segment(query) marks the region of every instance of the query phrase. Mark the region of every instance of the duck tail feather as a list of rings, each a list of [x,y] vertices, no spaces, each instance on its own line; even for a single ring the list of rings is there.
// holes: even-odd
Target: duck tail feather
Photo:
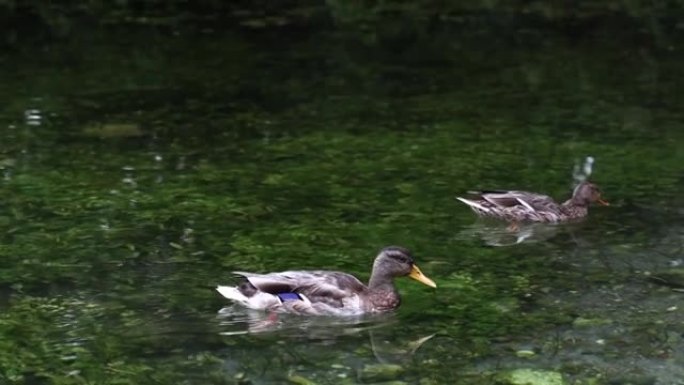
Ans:
[[[216,289],[222,296],[231,300],[242,303],[247,303],[248,298],[239,291],[237,287],[227,286],[217,286]]]
[[[480,210],[484,212],[489,212],[489,209],[474,201],[459,197],[455,198],[460,201],[473,208]]]

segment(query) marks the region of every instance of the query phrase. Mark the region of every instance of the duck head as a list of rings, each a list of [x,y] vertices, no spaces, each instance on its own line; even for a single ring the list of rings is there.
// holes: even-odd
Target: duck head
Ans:
[[[436,283],[424,275],[415,263],[409,250],[405,248],[397,246],[391,246],[382,249],[376,258],[374,263],[372,276],[379,277],[388,277],[390,278],[404,276],[408,276],[430,287],[436,288]]]
[[[605,206],[609,206],[609,203],[601,198],[601,192],[599,188],[594,184],[586,181],[581,183],[574,189],[573,193],[572,200],[575,204],[586,207],[595,202]]]

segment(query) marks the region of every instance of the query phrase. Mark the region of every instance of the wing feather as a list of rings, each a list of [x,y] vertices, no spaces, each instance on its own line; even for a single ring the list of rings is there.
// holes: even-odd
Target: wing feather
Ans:
[[[535,211],[548,209],[546,208],[558,205],[550,196],[523,191],[513,191],[490,193],[484,193],[480,195],[482,199],[494,205],[501,207],[512,207],[521,205],[528,209]]]
[[[242,272],[234,272],[244,277],[253,285],[261,291],[276,294],[286,292],[293,292],[303,294],[309,298],[314,302],[319,298],[323,297],[338,300],[361,292],[366,289],[366,286],[353,276],[342,272],[326,271],[287,271],[278,273],[262,274],[258,274]]]
[[[458,197],[457,199],[467,204],[479,215],[496,217],[511,220],[536,220],[551,221],[562,213],[562,207],[550,197],[546,195],[524,191],[508,190],[509,191],[495,190],[488,190],[484,191],[474,191],[468,192],[474,195],[474,199],[466,199]]]
[[[517,199],[516,197],[517,202],[518,202],[523,206],[527,208],[529,210],[533,212],[534,212],[538,211],[534,208],[528,203],[525,200],[518,197]]]

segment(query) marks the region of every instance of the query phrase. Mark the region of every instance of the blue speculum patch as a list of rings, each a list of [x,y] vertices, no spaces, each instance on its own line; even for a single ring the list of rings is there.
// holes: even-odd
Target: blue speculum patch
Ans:
[[[282,302],[297,300],[301,300],[301,297],[296,293],[279,293],[277,294],[276,294]]]

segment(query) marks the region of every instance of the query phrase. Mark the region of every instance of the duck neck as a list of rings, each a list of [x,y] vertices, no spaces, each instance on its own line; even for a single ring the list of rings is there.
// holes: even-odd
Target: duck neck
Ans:
[[[393,283],[392,277],[388,275],[380,274],[375,273],[371,275],[368,286],[371,291],[389,291],[396,292],[396,289]]]
[[[589,202],[588,202],[584,199],[576,197],[572,197],[566,201],[562,204],[565,207],[581,207],[586,208],[589,206]]]
[[[396,308],[400,305],[401,301],[398,291],[396,289],[390,276],[380,276],[374,273],[369,281],[369,295],[370,305],[374,312],[375,311],[382,312],[391,310]]]
[[[573,197],[562,204],[563,207],[569,215],[576,216],[585,216],[588,212],[588,205],[585,201],[577,199]]]

